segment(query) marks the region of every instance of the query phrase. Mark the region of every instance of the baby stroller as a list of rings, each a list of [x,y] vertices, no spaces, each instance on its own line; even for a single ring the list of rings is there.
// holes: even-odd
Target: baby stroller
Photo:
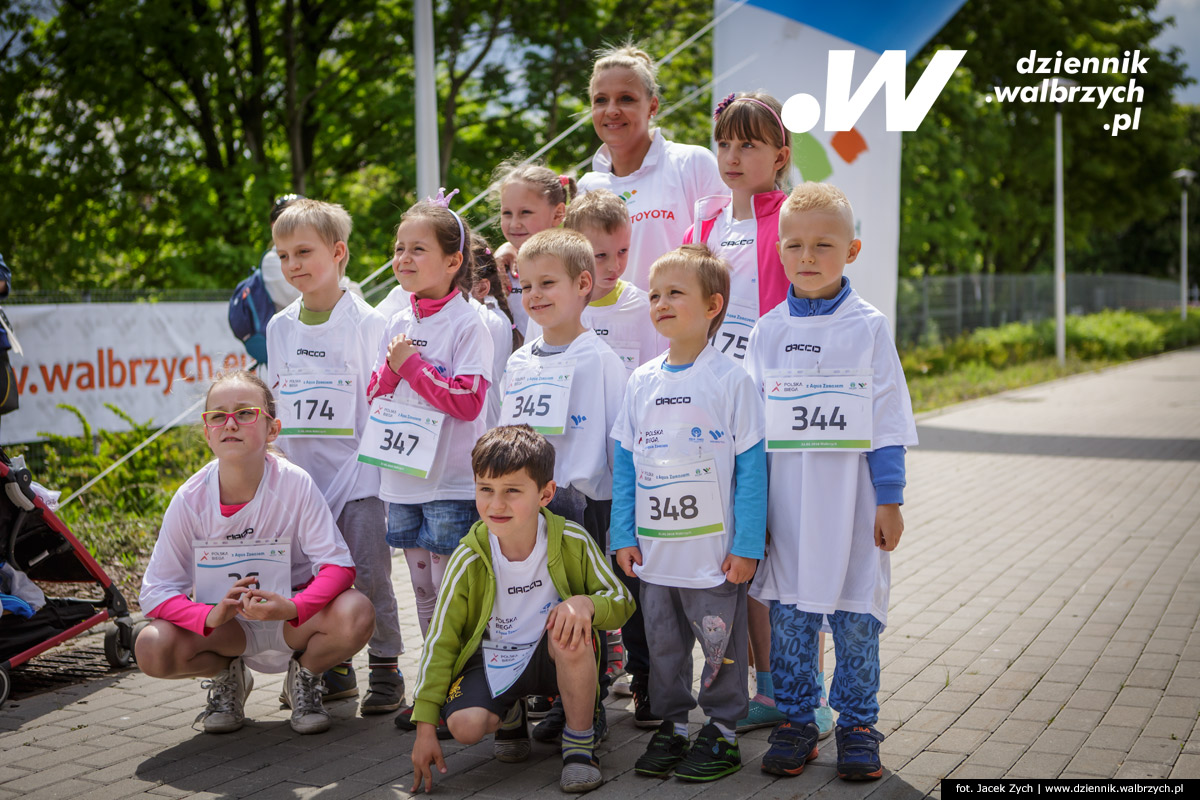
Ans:
[[[25,468],[23,456],[12,459],[0,448],[0,561],[26,578],[45,583],[98,583],[103,590],[103,600],[90,601],[68,598],[46,598],[45,604],[29,618],[16,613],[0,616],[0,706],[7,700],[11,688],[10,673],[12,669],[65,641],[110,619],[116,623],[103,638],[106,660],[115,668],[128,667],[132,662],[133,625],[125,599],[107,574],[33,489],[31,473]]]

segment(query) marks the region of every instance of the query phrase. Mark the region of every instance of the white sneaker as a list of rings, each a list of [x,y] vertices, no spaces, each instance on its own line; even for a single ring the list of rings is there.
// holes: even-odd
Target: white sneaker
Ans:
[[[292,709],[290,723],[293,730],[300,734],[312,734],[324,732],[330,727],[331,721],[328,713],[323,706],[322,699],[323,680],[321,674],[312,672],[300,665],[297,656],[293,656],[289,664],[284,686],[284,693],[287,703]]]
[[[196,718],[195,722],[203,722],[203,732],[215,734],[235,732],[242,727],[245,719],[244,710],[245,699],[253,687],[253,677],[241,658],[233,658],[228,667],[209,679],[202,682],[201,687],[208,690],[207,708]]]
[[[615,696],[622,697],[632,697],[631,680],[630,674],[625,674],[613,683],[610,689],[610,693]]]

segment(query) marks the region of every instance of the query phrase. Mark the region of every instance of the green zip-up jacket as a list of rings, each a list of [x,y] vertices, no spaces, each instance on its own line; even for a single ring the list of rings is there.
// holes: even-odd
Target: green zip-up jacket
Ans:
[[[474,525],[452,554],[443,577],[433,618],[430,624],[419,666],[412,721],[437,724],[452,679],[461,673],[468,659],[479,648],[494,606],[496,585],[486,524],[481,521]],[[594,631],[613,630],[622,626],[634,611],[635,603],[629,592],[613,573],[608,560],[584,528],[544,509],[540,510],[546,521],[548,570],[555,589],[563,600],[575,595],[588,595],[595,608],[592,626]]]

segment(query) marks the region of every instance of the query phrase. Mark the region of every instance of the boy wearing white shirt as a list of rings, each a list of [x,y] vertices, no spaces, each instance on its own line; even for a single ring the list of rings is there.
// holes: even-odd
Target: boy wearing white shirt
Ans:
[[[594,284],[594,259],[591,243],[580,233],[563,229],[548,229],[529,238],[517,256],[522,286],[522,304],[543,330],[509,357],[503,379],[500,425],[527,424],[548,437],[556,452],[555,479],[558,489],[550,509],[584,526],[604,550],[607,527],[607,504],[612,495],[612,449],[607,437],[620,406],[627,375],[617,355],[580,321]]]
[[[748,663],[747,584],[763,554],[765,526],[763,415],[755,386],[744,370],[712,347],[708,340],[721,324],[729,289],[728,267],[703,245],[686,245],[658,259],[651,268],[649,297],[655,326],[670,344],[667,354],[640,366],[631,378],[613,436],[616,443],[611,540],[621,570],[641,578],[641,603],[648,639],[658,644],[650,653],[650,693],[652,708],[663,721],[634,769],[639,774],[657,778],[673,772],[684,781],[712,781],[736,771],[742,766],[735,728],[748,709],[746,693]],[[706,657],[698,703],[711,719],[689,745],[687,719],[697,700],[691,695],[692,647],[698,637]]]
[[[284,278],[302,295],[268,322],[266,334],[269,358],[267,378],[283,423],[278,444],[291,461],[306,471],[320,489],[355,561],[357,587],[370,599],[376,611],[376,627],[368,646],[370,685],[360,707],[364,715],[398,710],[404,699],[404,683],[396,658],[404,651],[395,596],[391,581],[391,553],[386,541],[385,507],[378,496],[379,469],[355,460],[369,410],[362,396],[370,378],[375,349],[387,322],[361,298],[342,288],[352,222],[342,206],[297,197],[274,219],[273,235]],[[326,700],[358,695],[353,665],[347,661],[325,673]]]
[[[798,775],[817,754],[818,731],[813,716],[819,702],[816,635],[825,619],[833,631],[837,664],[828,703],[839,712],[836,730],[838,775],[846,780],[871,780],[883,775],[878,746],[884,737],[876,729],[880,680],[879,636],[886,622],[890,580],[890,554],[901,537],[905,447],[917,442],[908,392],[886,317],[852,291],[842,272],[861,250],[847,196],[831,185],[809,182],[794,189],[780,213],[780,257],[791,286],[786,300],[761,318],[752,333],[745,364],[766,397],[769,458],[768,528],[772,533],[771,548],[754,583],[753,596],[769,606],[772,631],[771,665],[777,706],[789,719],[774,730],[762,770],[779,775]]]
[[[589,791],[602,783],[592,730],[588,724],[597,700],[598,653],[593,633],[620,626],[632,610],[633,599],[612,573],[605,556],[585,530],[545,509],[554,493],[555,450],[526,424],[492,429],[481,437],[470,453],[480,519],[462,539],[448,564],[421,660],[412,717],[418,731],[412,750],[414,782],[411,792],[432,788],[432,764],[447,772],[434,728],[442,715],[456,741],[470,745],[495,732],[494,755],[503,762],[525,761],[531,750],[523,697],[531,693],[559,692],[564,699],[567,728],[563,731],[561,789],[570,792]]]

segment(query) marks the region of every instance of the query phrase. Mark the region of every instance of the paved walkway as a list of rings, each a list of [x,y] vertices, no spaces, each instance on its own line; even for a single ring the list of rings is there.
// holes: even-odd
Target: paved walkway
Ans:
[[[884,781],[849,785],[834,778],[832,740],[799,779],[772,780],[757,769],[768,731],[743,736],[744,770],[709,787],[638,778],[631,769],[650,734],[632,726],[629,701],[610,700],[611,738],[600,748],[607,783],[591,797],[716,798],[915,797],[936,791],[941,777],[1200,777],[1200,351],[1194,349],[962,405],[920,421],[921,446],[910,455],[906,535],[893,562],[892,618],[883,640]],[[396,732],[390,718],[356,719],[352,701],[330,704],[337,719],[331,733],[312,737],[295,737],[275,702],[280,678],[261,675],[247,708],[254,720],[236,735],[206,736],[188,728],[204,701],[198,681],[157,682],[135,672],[30,698],[0,709],[0,799],[53,797],[120,798],[386,798],[407,796],[412,736]],[[472,747],[447,746],[449,774],[440,780],[436,797],[558,798],[559,763],[555,749],[540,744],[524,766],[494,762],[487,741]],[[406,628],[405,673],[414,677],[419,634],[414,623]],[[398,596],[413,610],[402,559],[396,560]]]

